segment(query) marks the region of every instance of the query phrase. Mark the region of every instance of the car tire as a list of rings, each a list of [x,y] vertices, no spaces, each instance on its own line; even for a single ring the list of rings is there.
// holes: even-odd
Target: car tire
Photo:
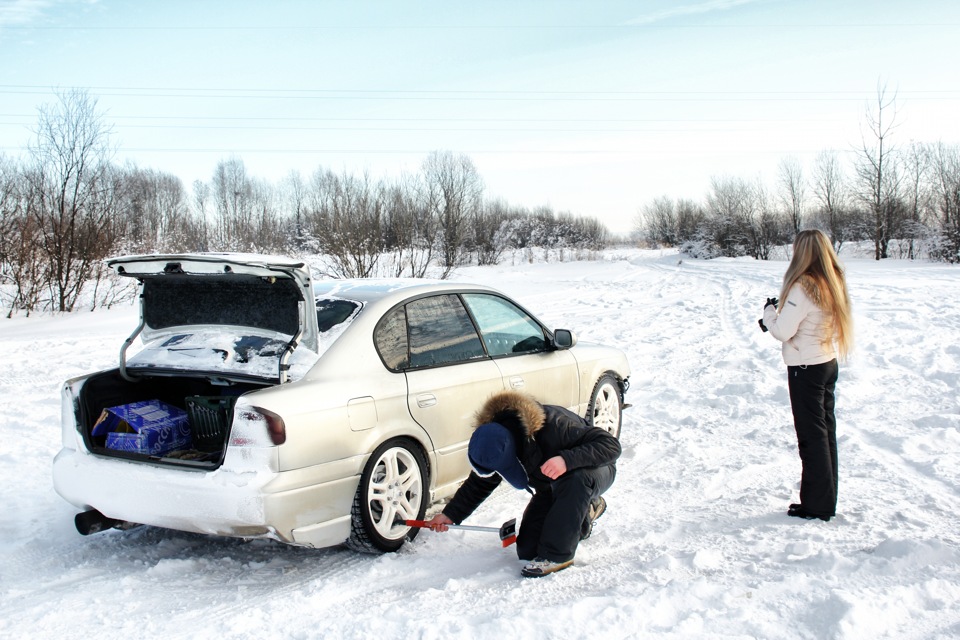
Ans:
[[[413,519],[422,520],[427,508],[427,493],[428,481],[424,454],[418,445],[407,439],[396,439],[381,444],[370,457],[363,471],[351,511],[352,521],[351,534],[346,543],[348,547],[357,551],[372,553],[393,552],[398,550],[406,540],[414,538],[420,529],[403,525],[402,520]]]
[[[602,428],[617,438],[620,434],[622,419],[622,397],[619,382],[612,374],[604,374],[597,382],[592,392],[587,414],[587,419],[592,426]]]

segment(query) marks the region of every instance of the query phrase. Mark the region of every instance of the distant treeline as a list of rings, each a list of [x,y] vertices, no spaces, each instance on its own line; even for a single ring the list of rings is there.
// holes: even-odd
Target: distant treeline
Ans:
[[[788,158],[780,162],[777,185],[772,191],[759,182],[734,177],[714,178],[709,192],[702,202],[661,197],[643,207],[634,227],[638,237],[650,245],[678,247],[692,257],[749,256],[766,260],[774,247],[790,244],[798,231],[811,226],[827,232],[837,250],[846,242],[872,241],[876,260],[890,257],[923,258],[954,263],[960,262],[960,145],[912,142],[901,147],[895,144],[895,96],[891,98],[880,87],[875,105],[867,111],[862,142],[853,152],[845,167],[838,152],[824,151],[817,156],[808,174],[796,159]]]
[[[7,314],[37,310],[73,311],[81,299],[91,301],[91,307],[107,305],[130,293],[104,269],[103,258],[130,253],[229,251],[316,256],[324,275],[335,277],[402,276],[447,278],[459,265],[496,263],[505,250],[539,250],[559,260],[586,257],[608,245],[609,231],[596,219],[555,212],[547,206],[529,210],[485,197],[483,180],[468,156],[441,151],[430,153],[418,172],[391,181],[319,168],[308,178],[294,171],[278,185],[249,175],[241,158],[221,160],[209,182],[196,181],[189,191],[178,177],[160,171],[113,163],[111,131],[88,92],[76,90],[60,94],[58,103],[41,107],[35,136],[24,159],[0,158],[0,291]]]
[[[176,175],[113,162],[112,133],[94,99],[84,89],[60,93],[58,103],[41,106],[35,135],[24,158],[0,157],[0,300],[9,315],[36,310],[73,311],[83,299],[91,307],[108,306],[131,292],[104,268],[105,257],[133,253],[225,251],[286,254],[306,258],[326,277],[406,276],[447,278],[462,264],[495,264],[507,250],[561,260],[589,258],[612,242],[608,230],[598,220],[541,207],[531,210],[485,196],[483,181],[469,156],[442,151],[430,153],[416,172],[391,181],[318,168],[309,177],[293,171],[277,185],[249,175],[240,157],[220,161],[209,182],[197,181],[187,189]],[[881,87],[864,123],[865,135],[845,167],[838,152],[823,151],[807,172],[795,158],[781,161],[776,188],[736,177],[716,177],[703,201],[661,197],[642,207],[634,225],[637,239],[646,245],[678,247],[692,257],[747,256],[768,260],[774,248],[790,243],[801,228],[818,227],[827,232],[838,250],[844,243],[872,241],[876,260],[890,257],[921,258],[960,263],[960,147],[942,143],[895,145],[895,101]]]

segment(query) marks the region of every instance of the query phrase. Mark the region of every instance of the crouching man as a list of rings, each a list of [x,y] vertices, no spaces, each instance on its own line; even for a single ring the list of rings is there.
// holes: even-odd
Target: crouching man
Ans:
[[[532,496],[523,514],[517,540],[517,551],[520,559],[529,561],[520,572],[526,577],[539,577],[564,569],[573,564],[578,543],[592,534],[593,523],[605,510],[606,504],[601,495],[613,484],[616,472],[615,463],[621,452],[619,441],[605,430],[590,426],[576,414],[558,406],[542,405],[531,397],[517,392],[504,391],[489,398],[477,415],[477,425],[469,443],[468,455],[473,471],[443,510],[427,523],[433,531],[447,531],[450,524],[461,524],[499,485],[502,479],[517,489],[530,491]]]

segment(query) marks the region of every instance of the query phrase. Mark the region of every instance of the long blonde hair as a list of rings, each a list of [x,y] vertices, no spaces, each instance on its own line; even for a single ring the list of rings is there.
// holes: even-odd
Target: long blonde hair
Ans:
[[[799,281],[814,301],[828,316],[828,325],[823,339],[824,343],[835,342],[840,359],[845,360],[853,346],[853,325],[851,308],[843,268],[826,234],[819,230],[812,229],[799,232],[795,238],[793,255],[784,277],[780,297],[780,307],[785,303],[788,292]]]

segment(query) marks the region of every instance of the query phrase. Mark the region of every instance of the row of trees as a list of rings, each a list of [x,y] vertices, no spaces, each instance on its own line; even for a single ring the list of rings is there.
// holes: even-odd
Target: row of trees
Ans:
[[[662,197],[644,206],[634,225],[640,237],[655,245],[676,246],[697,257],[750,255],[758,259],[769,259],[772,248],[790,243],[800,228],[817,227],[828,233],[837,249],[847,242],[873,241],[875,259],[925,256],[938,261],[960,262],[960,145],[912,142],[902,147],[894,144],[897,121],[895,96],[891,97],[880,87],[875,104],[866,113],[862,142],[852,153],[852,166],[846,166],[838,152],[826,150],[817,156],[807,176],[797,159],[787,158],[780,163],[776,188],[770,190],[760,182],[733,177],[714,178],[703,202]]]
[[[307,177],[294,171],[276,185],[249,175],[240,157],[220,161],[209,182],[197,181],[188,190],[178,177],[159,171],[114,163],[113,133],[88,92],[76,90],[60,95],[57,104],[41,106],[35,135],[23,160],[0,156],[0,299],[11,314],[38,309],[72,311],[82,299],[106,306],[131,292],[104,270],[103,258],[126,253],[205,251],[240,251],[299,255],[311,261],[323,274],[335,277],[401,276],[446,278],[461,264],[495,264],[506,250],[544,251],[547,259],[589,256],[611,241],[606,228],[594,219],[556,213],[547,207],[529,210],[485,197],[483,181],[469,157],[448,152],[430,153],[417,172],[392,181],[319,168]],[[635,226],[641,237],[654,245],[681,246],[686,253],[700,257],[748,255],[767,260],[774,248],[789,243],[801,228],[814,225],[827,231],[838,249],[846,242],[872,241],[877,260],[893,255],[960,262],[960,147],[912,142],[902,147],[895,146],[896,102],[881,87],[864,123],[865,134],[849,168],[836,152],[821,152],[808,174],[794,158],[781,161],[776,189],[736,177],[715,177],[703,202],[658,198],[643,208]]]
[[[41,108],[37,128],[25,159],[18,161],[0,156],[0,294],[9,313],[39,309],[72,311],[82,299],[107,306],[130,291],[104,270],[103,258],[124,253],[227,251],[292,254],[310,258],[325,275],[336,277],[402,276],[447,278],[461,264],[495,264],[508,248],[529,251],[538,246],[559,259],[582,257],[605,247],[610,237],[605,227],[594,219],[555,212],[547,207],[529,210],[485,197],[483,181],[469,157],[448,152],[430,153],[418,172],[392,181],[319,168],[308,178],[294,171],[278,185],[250,176],[241,158],[221,160],[209,182],[196,181],[188,191],[178,177],[160,171],[115,163],[110,129],[89,93],[76,90],[59,95],[59,103]]]

